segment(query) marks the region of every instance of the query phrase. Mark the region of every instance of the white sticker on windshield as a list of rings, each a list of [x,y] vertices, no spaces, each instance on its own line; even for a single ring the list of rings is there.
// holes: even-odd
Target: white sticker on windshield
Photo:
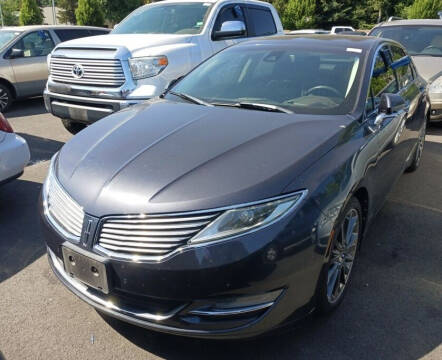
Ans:
[[[347,52],[362,53],[362,49],[356,48],[347,48]]]

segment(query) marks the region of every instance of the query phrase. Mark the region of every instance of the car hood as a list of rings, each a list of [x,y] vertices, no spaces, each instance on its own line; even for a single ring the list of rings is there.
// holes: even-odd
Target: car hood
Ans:
[[[62,43],[59,48],[82,47],[90,47],[94,48],[109,47],[124,47],[133,53],[143,49],[174,44],[181,44],[190,42],[193,36],[189,35],[160,34],[109,34],[76,39]]]
[[[337,143],[339,134],[350,121],[347,117],[322,117],[290,115],[221,107],[209,107],[162,100],[132,107],[101,120],[78,134],[63,147],[58,158],[56,173],[61,184],[72,197],[90,214],[96,216],[125,214],[154,213],[201,210],[254,201],[279,195],[292,180]]]
[[[412,58],[415,65],[417,69],[419,74],[427,81],[428,81],[435,75],[441,71],[442,67],[442,57],[430,56],[413,56]]]

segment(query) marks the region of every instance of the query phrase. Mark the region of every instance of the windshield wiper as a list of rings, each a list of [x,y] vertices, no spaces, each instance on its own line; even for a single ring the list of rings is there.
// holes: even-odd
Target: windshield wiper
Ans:
[[[222,106],[233,107],[264,111],[275,112],[291,114],[294,112],[290,110],[283,107],[271,104],[257,103],[240,102],[238,103],[213,103],[213,105],[218,106]]]
[[[195,104],[206,106],[213,106],[213,105],[202,100],[187,94],[183,93],[178,93],[173,91],[169,91],[170,94],[177,96],[189,102],[191,102]]]

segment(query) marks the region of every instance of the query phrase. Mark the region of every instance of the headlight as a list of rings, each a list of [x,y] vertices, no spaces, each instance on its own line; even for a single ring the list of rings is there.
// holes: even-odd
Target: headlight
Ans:
[[[227,210],[201,231],[190,240],[191,244],[199,243],[216,240],[237,235],[261,228],[269,225],[280,219],[286,215],[298,205],[308,192],[306,190],[275,200],[267,201],[250,206]]]
[[[150,77],[158,75],[162,70],[168,66],[168,60],[166,56],[159,56],[157,57],[147,57],[133,58],[129,59],[129,63],[133,79],[141,79]]]
[[[442,93],[442,76],[440,76],[434,81],[430,84],[429,88],[429,92],[432,93]]]

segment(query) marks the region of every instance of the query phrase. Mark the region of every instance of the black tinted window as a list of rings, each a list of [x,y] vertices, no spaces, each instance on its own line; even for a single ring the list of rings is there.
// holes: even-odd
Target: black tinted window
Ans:
[[[399,86],[401,89],[406,87],[410,84],[413,79],[413,76],[410,64],[405,60],[408,60],[407,56],[403,49],[397,46],[392,45],[391,48],[392,59],[393,63],[392,65],[396,71],[399,83]]]
[[[271,35],[277,32],[273,17],[271,11],[265,8],[251,7],[247,9],[248,13],[248,17],[250,21],[250,25],[249,34],[251,36],[258,36]]]
[[[214,30],[215,32],[220,30],[223,23],[227,21],[240,21],[245,22],[243,9],[238,5],[229,5],[231,6],[224,7],[220,12],[218,15],[215,26]]]
[[[90,36],[103,35],[109,34],[109,31],[103,30],[89,30],[89,32]]]
[[[77,29],[64,29],[62,30],[55,30],[56,35],[59,37],[62,42],[71,40],[84,37],[90,36],[89,31],[86,29],[81,29],[83,30]]]
[[[393,70],[387,63],[384,59],[390,56],[388,52],[379,52],[376,58],[370,84],[369,94],[367,99],[366,112],[369,113],[376,109],[380,102],[380,98],[383,93],[398,93],[398,86],[395,75]]]

